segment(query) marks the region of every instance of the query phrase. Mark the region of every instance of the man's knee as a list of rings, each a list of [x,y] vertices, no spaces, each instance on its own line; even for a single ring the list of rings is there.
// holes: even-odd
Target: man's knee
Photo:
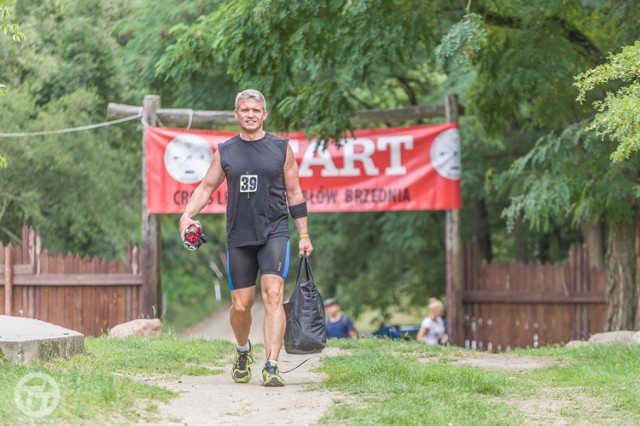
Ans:
[[[279,283],[272,283],[272,285],[265,286],[263,289],[263,296],[264,302],[272,304],[281,304],[283,297],[283,286]]]
[[[249,312],[251,309],[251,305],[247,303],[235,302],[232,304],[232,308],[235,312],[242,313]]]
[[[232,294],[232,309],[236,312],[242,313],[250,311],[252,307],[253,303],[253,297],[240,297]]]

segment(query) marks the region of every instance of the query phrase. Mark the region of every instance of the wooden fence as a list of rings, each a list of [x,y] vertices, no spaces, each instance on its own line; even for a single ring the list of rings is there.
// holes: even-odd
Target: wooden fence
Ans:
[[[116,324],[137,318],[141,316],[142,277],[140,270],[140,256],[138,248],[134,246],[128,247],[125,262],[109,261],[95,257],[82,257],[73,255],[51,254],[42,249],[42,242],[40,234],[31,228],[24,226],[22,234],[22,244],[17,246],[4,246],[0,243],[0,272],[0,304],[0,314],[20,316],[39,319],[72,329],[87,335],[97,336],[105,332]]]
[[[469,348],[497,352],[519,347],[535,347],[548,344],[561,343],[576,339],[586,339],[592,334],[603,331],[606,317],[606,305],[605,292],[607,280],[605,270],[589,268],[587,245],[577,245],[571,248],[567,265],[558,265],[535,263],[489,263],[479,258],[477,248],[473,243],[464,247],[464,289],[463,293],[464,345]]]

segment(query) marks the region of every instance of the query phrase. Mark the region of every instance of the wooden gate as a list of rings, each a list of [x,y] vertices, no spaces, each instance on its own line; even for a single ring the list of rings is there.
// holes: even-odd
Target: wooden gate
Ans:
[[[140,271],[140,256],[138,248],[134,246],[128,247],[125,262],[109,261],[95,257],[82,257],[73,255],[51,254],[42,249],[41,234],[25,226],[22,233],[22,244],[15,247],[0,245],[0,279],[0,301],[5,302],[0,305],[0,314],[20,316],[39,319],[78,331],[86,335],[99,336],[116,324],[141,317],[141,294],[143,281]]]
[[[576,339],[587,339],[592,334],[603,331],[606,318],[606,305],[605,292],[607,280],[604,269],[589,268],[587,245],[577,245],[571,248],[567,265],[557,265],[537,263],[490,263],[478,258],[478,250],[474,244],[468,244],[463,251],[465,260],[463,301],[464,323],[464,344],[468,348],[498,352],[518,347],[535,347],[548,344],[561,343]]]

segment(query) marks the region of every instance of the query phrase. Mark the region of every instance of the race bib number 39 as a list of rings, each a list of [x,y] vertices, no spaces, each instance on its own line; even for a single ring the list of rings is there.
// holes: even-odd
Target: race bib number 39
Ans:
[[[243,193],[256,192],[258,185],[258,175],[240,175],[240,192]]]

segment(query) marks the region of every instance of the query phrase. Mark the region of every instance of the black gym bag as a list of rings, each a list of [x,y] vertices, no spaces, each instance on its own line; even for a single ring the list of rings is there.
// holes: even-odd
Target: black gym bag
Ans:
[[[283,304],[286,316],[286,328],[284,338],[285,351],[290,354],[308,354],[321,352],[326,345],[326,330],[323,300],[315,284],[308,258],[305,254],[301,259],[296,280],[296,285],[288,301]],[[300,276],[303,267],[306,275],[306,282],[300,282]]]

